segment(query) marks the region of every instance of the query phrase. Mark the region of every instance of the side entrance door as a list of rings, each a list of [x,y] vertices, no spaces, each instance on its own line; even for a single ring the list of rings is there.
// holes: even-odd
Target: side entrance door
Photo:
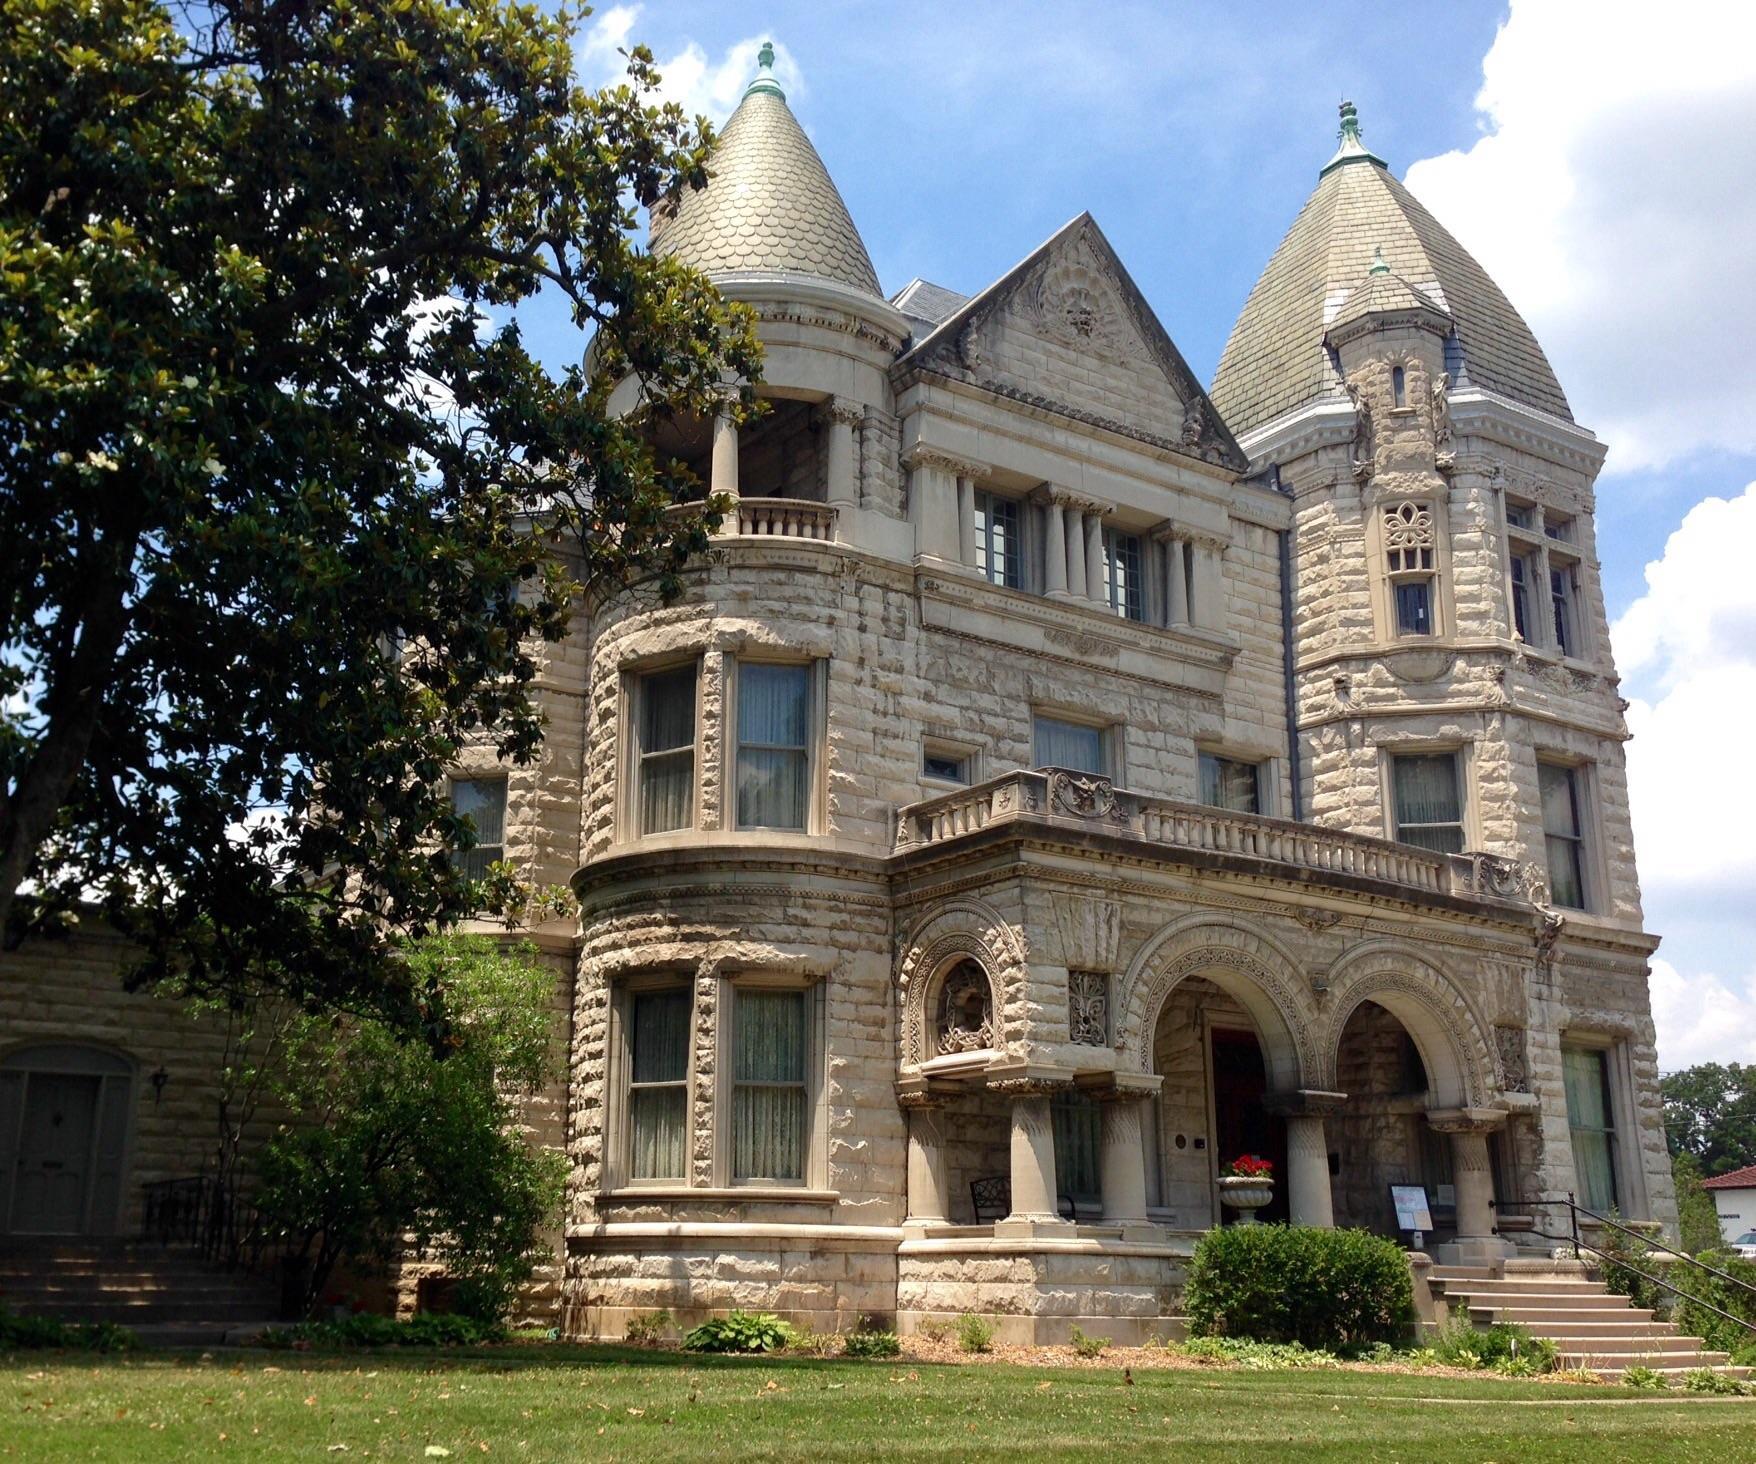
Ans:
[[[120,1224],[133,1092],[133,1063],[118,1053],[77,1043],[51,1044],[13,1050],[0,1059],[0,1234],[114,1234]]]
[[[96,1076],[36,1072],[27,1075],[11,1229],[17,1233],[60,1234],[78,1233],[84,1228],[100,1079]]]

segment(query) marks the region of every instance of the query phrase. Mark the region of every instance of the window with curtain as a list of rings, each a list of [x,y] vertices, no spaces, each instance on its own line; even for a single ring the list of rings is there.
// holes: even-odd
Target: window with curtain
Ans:
[[[992,583],[1017,589],[1021,582],[1020,508],[1017,501],[979,490],[974,496],[976,562],[978,570]]]
[[[1086,1095],[1075,1093],[1057,1097],[1051,1104],[1058,1191],[1078,1203],[1101,1204],[1100,1162],[1101,1144],[1101,1109],[1098,1103]]]
[[[1044,715],[1036,715],[1033,725],[1034,757],[1037,767],[1057,767],[1099,775],[1107,775],[1103,728],[1064,721]]]
[[[693,821],[693,795],[696,743],[696,665],[692,665],[641,675],[636,684],[639,831],[645,835],[689,827]]]
[[[1252,814],[1261,813],[1259,765],[1203,752],[1199,756],[1200,800],[1203,804],[1232,811]]]
[[[1392,761],[1395,835],[1399,841],[1444,853],[1460,853],[1464,846],[1463,813],[1458,757],[1452,753],[1395,756]]]
[[[452,783],[452,802],[454,813],[471,821],[477,841],[473,849],[455,855],[455,863],[466,878],[476,881],[487,878],[490,865],[505,859],[504,828],[506,797],[505,778],[486,779],[454,779]]]
[[[1136,621],[1145,621],[1145,605],[1142,543],[1138,536],[1106,529],[1103,538],[1106,598],[1111,611],[1121,617]]]
[[[739,827],[804,831],[808,822],[811,756],[813,667],[808,664],[739,663],[737,674],[737,822]]]
[[[1556,905],[1582,910],[1586,908],[1582,827],[1579,804],[1577,771],[1573,767],[1540,762],[1538,766],[1551,898]]]
[[[1613,1111],[1610,1094],[1609,1053],[1602,1049],[1562,1045],[1564,1087],[1580,1202],[1590,1209],[1604,1214],[1619,1206]]]
[[[1579,642],[1575,614],[1575,601],[1576,585],[1575,571],[1571,566],[1551,567],[1550,579],[1554,648],[1564,655],[1579,655]]]
[[[734,988],[732,1149],[734,1179],[803,1182],[807,1126],[807,992],[800,990],[768,990],[739,986]]]
[[[632,993],[628,1004],[630,1176],[636,1180],[685,1178],[688,1141],[688,1064],[691,1023],[691,994],[687,988]]]

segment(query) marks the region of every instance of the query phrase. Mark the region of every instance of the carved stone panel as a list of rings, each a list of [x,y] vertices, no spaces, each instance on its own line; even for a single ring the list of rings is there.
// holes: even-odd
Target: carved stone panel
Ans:
[[[1103,972],[1071,971],[1069,975],[1069,1020],[1070,1040],[1077,1044],[1103,1047],[1109,1044],[1108,978]]]

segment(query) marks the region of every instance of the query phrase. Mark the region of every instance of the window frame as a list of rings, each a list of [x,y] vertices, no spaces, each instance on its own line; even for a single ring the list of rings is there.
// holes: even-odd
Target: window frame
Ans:
[[[1026,523],[1028,505],[1020,499],[985,488],[975,488],[972,499],[974,547],[976,558],[973,568],[979,577],[998,587],[1020,590],[1026,589]],[[1000,560],[1001,575],[996,579],[994,571],[995,510],[1004,508],[1007,512],[998,516],[1010,519],[1011,539],[1003,545]]]
[[[703,657],[696,655],[686,660],[635,665],[623,668],[624,765],[628,770],[622,801],[621,827],[624,839],[656,838],[671,834],[686,834],[701,827],[700,775],[702,764],[702,699],[704,676]],[[691,711],[692,737],[689,744],[648,753],[642,742],[649,686],[655,679],[688,670],[693,673],[693,695]],[[647,830],[643,815],[646,768],[654,758],[676,758],[686,753],[690,759],[689,812],[686,821],[671,830]]]
[[[1636,1218],[1631,1207],[1637,1200],[1630,1182],[1631,1172],[1623,1148],[1628,1112],[1620,1090],[1624,1056],[1621,1044],[1589,1035],[1562,1033],[1559,1046],[1561,1059],[1563,1105],[1569,1128],[1569,1151],[1575,1168],[1575,1188],[1582,1194],[1584,1189],[1579,1165],[1576,1135],[1581,1131],[1603,1137],[1610,1164],[1612,1197],[1609,1208]],[[1567,1101],[1566,1067],[1569,1053],[1588,1053],[1596,1059],[1608,1127],[1599,1129],[1577,1123],[1571,1103]]]
[[[1382,588],[1380,592],[1381,620],[1388,641],[1426,643],[1448,634],[1449,619],[1443,603],[1446,521],[1439,501],[1419,498],[1398,498],[1378,503],[1373,511]],[[1393,517],[1409,522],[1404,513],[1409,510],[1427,515],[1431,542],[1393,548],[1390,544],[1389,522]],[[1406,628],[1403,617],[1404,591],[1419,588],[1424,601],[1427,629]]]
[[[1474,843],[1472,782],[1466,748],[1459,746],[1413,746],[1390,746],[1383,750],[1383,785],[1386,837],[1398,843],[1410,843],[1401,836],[1404,825],[1398,812],[1396,773],[1398,760],[1407,759],[1449,759],[1452,764],[1458,800],[1459,816],[1455,826],[1459,832],[1459,852],[1470,849]],[[1453,828],[1449,821],[1418,824],[1410,823],[1409,828]],[[1447,853],[1421,844],[1413,844],[1434,854]]]
[[[457,808],[457,793],[460,785],[481,786],[497,786],[500,791],[500,838],[496,841],[479,841],[470,851],[452,851],[453,867],[459,869],[470,880],[480,880],[488,877],[488,865],[506,860],[506,828],[509,803],[508,775],[504,772],[479,774],[462,772],[450,775],[448,791],[453,813],[468,817]],[[480,873],[471,872],[471,863],[480,863]],[[490,850],[497,851],[492,858],[483,857]]]
[[[693,983],[675,976],[625,984],[620,994],[623,1077],[620,1086],[621,1115],[620,1184],[630,1188],[668,1188],[691,1183],[690,1162],[694,1131],[695,1043],[691,1040],[694,1026],[695,994]],[[634,1143],[634,1101],[637,1090],[675,1087],[682,1090],[684,1151],[683,1174],[672,1176],[635,1176]],[[676,995],[684,995],[689,1016],[685,1031],[683,1076],[679,1079],[637,1084],[635,1077],[635,1004],[643,997]]]
[[[723,744],[727,750],[726,764],[730,770],[730,785],[726,792],[727,806],[721,815],[726,827],[735,832],[815,835],[822,830],[824,797],[821,785],[824,774],[823,750],[827,731],[827,658],[759,654],[727,657],[728,691],[725,704]],[[739,815],[739,785],[744,744],[739,731],[745,668],[753,665],[798,667],[805,669],[807,706],[805,800],[800,827],[744,823]],[[767,750],[771,744],[750,744]],[[789,745],[785,750],[797,751]]]
[[[1269,794],[1269,760],[1229,753],[1221,749],[1197,747],[1197,803],[1225,812],[1266,816],[1272,816]],[[1232,808],[1228,805],[1209,801],[1205,795],[1209,764],[1249,768],[1254,774],[1254,809],[1246,810]],[[1217,772],[1223,773],[1223,768],[1216,768]]]
[[[1589,794],[1588,769],[1574,761],[1539,755],[1537,759],[1539,805],[1544,841],[1545,862],[1551,902],[1562,908],[1580,913],[1590,913],[1594,910],[1597,879],[1592,855],[1591,822],[1588,816]],[[1547,802],[1541,785],[1545,770],[1566,775],[1575,831],[1570,834],[1554,832],[1548,827]],[[1556,895],[1554,873],[1553,845],[1558,839],[1570,843],[1580,901],[1577,905],[1560,902]]]
[[[1101,535],[1105,602],[1111,613],[1122,619],[1141,624],[1149,623],[1149,596],[1147,590],[1149,546],[1139,533],[1105,525]],[[1124,582],[1118,587],[1118,565],[1124,570]],[[1132,553],[1132,573],[1128,576],[1126,558]]]
[[[606,1035],[605,1117],[606,1129],[599,1189],[604,1194],[631,1189],[671,1190],[694,1187],[695,1179],[691,1154],[698,1117],[695,1023],[699,992],[697,984],[688,971],[668,969],[637,972],[615,980],[611,986]],[[632,1179],[634,1137],[631,1092],[633,1069],[633,1000],[640,995],[676,991],[687,992],[690,1012],[684,1087],[685,1174],[679,1178]]]
[[[974,745],[928,734],[922,738],[920,776],[923,782],[946,788],[967,787],[981,781],[981,749]],[[928,760],[933,758],[961,765],[961,777],[952,777],[932,772],[927,767]]]
[[[828,1181],[826,1096],[828,982],[817,975],[769,970],[749,970],[722,974],[719,984],[716,1040],[721,1054],[715,1088],[714,1159],[715,1181],[718,1188],[757,1191],[826,1190]],[[790,992],[803,996],[805,1069],[801,1147],[801,1174],[796,1180],[735,1176],[736,1030],[739,991]]]
[[[1120,756],[1120,738],[1118,734],[1118,724],[1101,722],[1052,708],[1033,707],[1031,711],[1031,768],[1055,766],[1086,776],[1104,777],[1116,785],[1121,785]],[[1100,770],[1069,768],[1064,764],[1051,764],[1043,761],[1039,724],[1045,721],[1097,735]]]

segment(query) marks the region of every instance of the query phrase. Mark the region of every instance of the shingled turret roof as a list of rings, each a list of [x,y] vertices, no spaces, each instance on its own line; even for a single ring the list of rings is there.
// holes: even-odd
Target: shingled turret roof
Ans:
[[[874,267],[841,197],[815,149],[793,115],[772,72],[773,47],[764,44],[758,74],[725,128],[710,167],[712,176],[706,188],[685,193],[670,216],[654,218],[651,245],[655,253],[672,256],[713,276],[745,272],[784,272],[825,279],[882,298]]]
[[[1477,262],[1364,145],[1352,104],[1343,103],[1340,146],[1255,286],[1229,337],[1210,395],[1229,427],[1240,436],[1315,400],[1343,394],[1324,342],[1325,331],[1367,275],[1379,250],[1392,276],[1450,314],[1455,325],[1454,349],[1448,354],[1456,379],[1570,421],[1570,407],[1546,357],[1524,320]]]

